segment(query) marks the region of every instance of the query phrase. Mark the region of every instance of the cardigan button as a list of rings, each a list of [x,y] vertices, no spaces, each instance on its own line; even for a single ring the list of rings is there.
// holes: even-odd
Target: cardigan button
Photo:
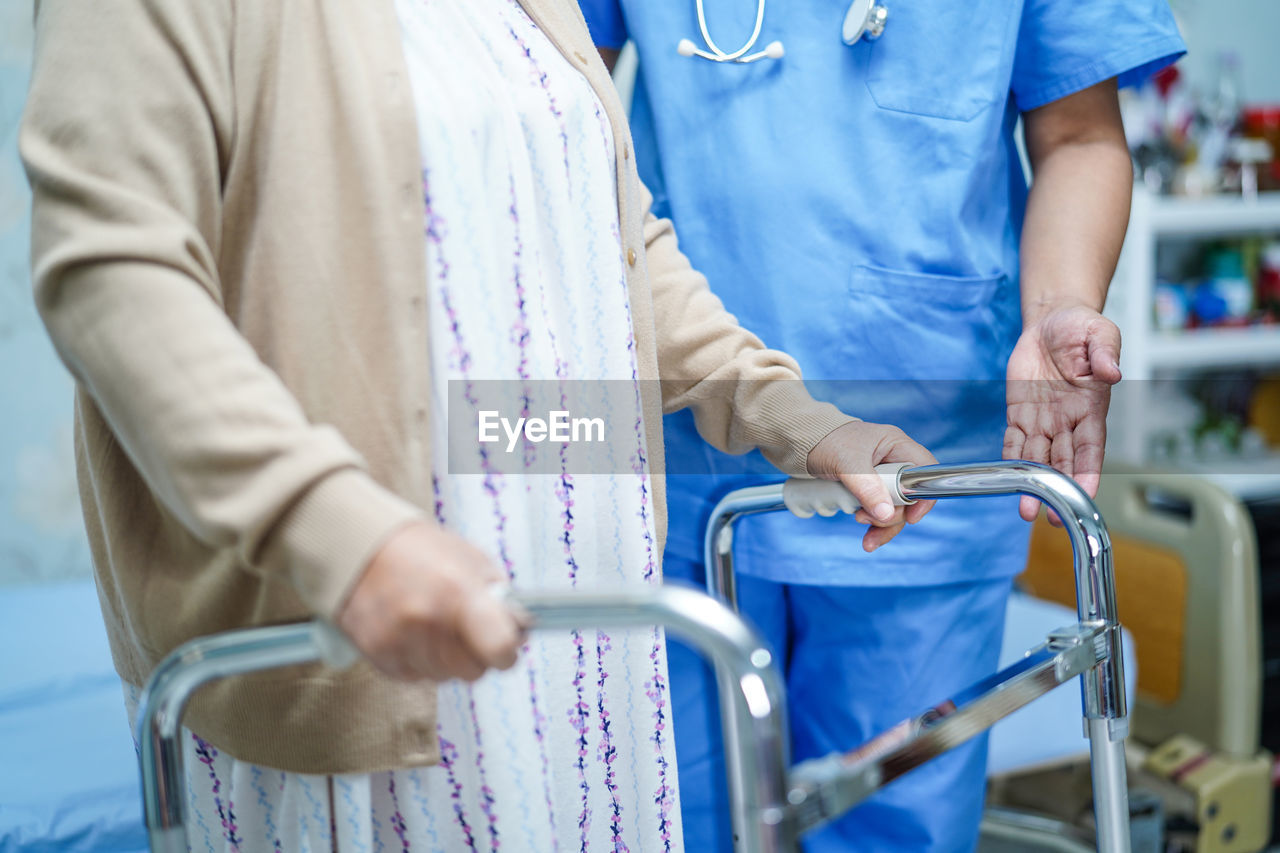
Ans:
[[[629,161],[630,157],[630,152],[629,143],[624,143],[623,153],[624,161]]]
[[[434,733],[424,724],[415,722],[408,725],[406,733],[419,755],[430,755],[438,741],[433,737]]]
[[[627,262],[629,266],[634,267],[636,263],[637,257],[635,250],[631,248],[628,248],[626,255]]]
[[[574,54],[575,58],[584,66],[588,64],[588,60],[582,53],[575,51]]]

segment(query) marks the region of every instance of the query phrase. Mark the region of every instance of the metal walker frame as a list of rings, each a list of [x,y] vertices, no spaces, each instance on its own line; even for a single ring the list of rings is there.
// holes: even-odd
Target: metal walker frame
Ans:
[[[991,726],[994,722],[1077,675],[1082,676],[1085,728],[1090,741],[1098,848],[1105,853],[1128,853],[1129,837],[1123,738],[1127,735],[1127,716],[1109,537],[1094,504],[1071,479],[1045,466],[1018,461],[905,469],[895,465],[884,477],[900,501],[982,495],[1025,494],[1040,498],[1062,517],[1074,548],[1079,623],[1053,633],[1025,659],[851,751],[790,766],[784,686],[769,649],[734,610],[732,525],[743,516],[787,508],[812,480],[735,490],[716,506],[706,537],[709,596],[694,590],[670,586],[613,593],[507,593],[509,602],[527,611],[536,630],[663,626],[710,658],[716,667],[737,850],[749,853],[785,853],[798,850],[799,836],[852,808],[892,780]],[[325,622],[236,630],[190,641],[167,656],[154,671],[139,703],[138,738],[145,815],[152,853],[186,853],[181,716],[193,693],[210,680],[318,660],[339,668],[351,665],[358,656],[350,644]],[[836,501],[849,510],[849,495]]]
[[[1028,462],[1002,462],[919,467],[884,465],[877,468],[895,503],[902,505],[916,500],[1023,494],[1040,499],[1063,519],[1073,550],[1079,622],[1053,632],[1020,661],[850,751],[804,762],[792,769],[788,797],[799,834],[841,815],[899,776],[975,736],[1014,711],[1076,676],[1081,676],[1084,734],[1089,740],[1098,849],[1104,853],[1126,853],[1130,850],[1129,816],[1124,745],[1128,724],[1119,621],[1116,615],[1113,562],[1109,534],[1096,506],[1074,480],[1047,466]],[[748,515],[790,509],[798,514],[853,512],[858,504],[850,494],[831,482],[793,479],[783,483],[739,489],[726,495],[714,508],[704,539],[707,592],[737,609],[732,555],[734,522]],[[767,808],[751,778],[755,772],[737,751],[725,748],[731,802],[746,801],[747,809],[734,809],[736,850],[753,852],[773,849],[755,845],[745,814]],[[726,744],[739,740],[743,721],[721,709]],[[731,672],[716,664],[717,680],[722,694],[731,686]]]

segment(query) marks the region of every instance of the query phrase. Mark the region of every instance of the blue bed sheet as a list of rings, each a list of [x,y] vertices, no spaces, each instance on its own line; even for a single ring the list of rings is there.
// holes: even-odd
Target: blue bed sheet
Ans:
[[[0,589],[0,853],[129,853],[146,849],[135,753],[124,710],[120,681],[112,666],[93,580]]]

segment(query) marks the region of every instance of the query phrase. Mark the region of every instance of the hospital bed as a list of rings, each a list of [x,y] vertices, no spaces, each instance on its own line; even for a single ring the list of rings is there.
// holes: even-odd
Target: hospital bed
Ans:
[[[1257,851],[1267,844],[1271,819],[1271,757],[1261,746],[1263,668],[1258,556],[1253,525],[1246,507],[1238,499],[1204,478],[1110,463],[1104,471],[1096,503],[1110,527],[1115,555],[1117,603],[1135,642],[1138,672],[1132,734],[1135,742],[1150,753],[1144,764],[1142,784],[1155,786],[1188,811],[1197,851]],[[1029,592],[1050,602],[1072,602],[1074,592],[1056,569],[1071,551],[1066,537],[1042,521],[1034,528],[1028,568],[1020,583]]]
[[[857,805],[901,775],[990,727],[994,722],[1058,686],[1080,676],[1085,729],[1090,739],[1098,849],[1110,853],[1130,849],[1124,744],[1128,725],[1119,624],[1116,620],[1110,544],[1107,529],[1092,502],[1072,480],[1047,467],[1022,461],[910,468],[891,466],[881,474],[898,501],[1023,493],[1041,499],[1063,517],[1072,546],[1078,621],[1054,632],[1021,661],[852,750],[790,766],[784,687],[769,650],[734,610],[733,525],[748,515],[788,509],[799,514],[853,511],[857,503],[836,483],[796,480],[734,491],[716,505],[706,536],[708,594],[672,586],[630,592],[508,593],[511,604],[529,613],[533,630],[662,625],[710,658],[716,667],[736,847],[747,853],[782,853],[797,850],[799,837]],[[145,815],[153,853],[186,851],[180,716],[188,700],[199,687],[214,679],[316,660],[346,667],[357,655],[345,639],[323,621],[236,631],[194,640],[176,650],[157,667],[140,700],[138,730]]]
[[[111,660],[93,577],[72,580],[0,588],[0,853],[138,853],[147,847],[146,831],[140,821],[141,801],[136,769],[137,759],[128,730],[120,681]]]

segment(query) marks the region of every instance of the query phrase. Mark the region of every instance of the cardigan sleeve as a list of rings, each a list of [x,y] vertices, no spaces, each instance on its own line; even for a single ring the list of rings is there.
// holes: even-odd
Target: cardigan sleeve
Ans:
[[[792,476],[807,476],[807,456],[814,446],[833,430],[854,420],[831,405],[814,400],[805,389],[798,364],[787,354],[766,348],[757,336],[740,326],[679,249],[672,222],[652,215],[652,195],[642,186],[646,259],[651,285],[663,403],[666,412],[692,407],[699,434],[716,448],[734,454],[759,448],[770,462]]]
[[[36,303],[59,356],[95,404],[156,499],[196,537],[211,547],[233,550],[245,567],[290,581],[314,612],[332,614],[383,540],[420,511],[375,483],[350,445],[334,429],[311,423],[279,377],[262,362],[224,311],[217,263],[221,224],[221,186],[235,134],[231,71],[232,8],[229,0],[112,0],[44,0],[37,6],[35,63],[19,144],[33,192],[32,259]]]

